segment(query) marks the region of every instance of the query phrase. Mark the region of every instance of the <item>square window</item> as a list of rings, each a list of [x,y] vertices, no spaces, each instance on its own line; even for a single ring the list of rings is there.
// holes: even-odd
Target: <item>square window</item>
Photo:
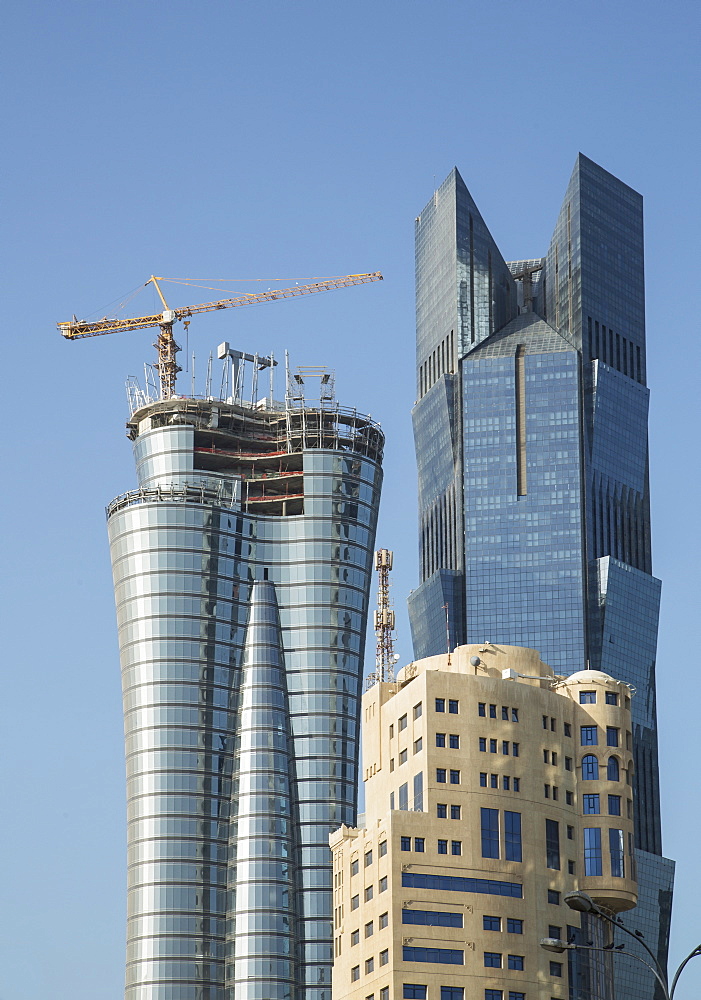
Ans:
[[[380,952],[379,959],[379,963],[381,967],[389,963],[389,958],[388,949],[384,949],[384,950]]]
[[[487,743],[486,738],[480,736],[479,741],[479,751],[482,752],[486,752],[487,747]]]
[[[360,932],[359,929],[354,929],[351,934],[351,946],[359,945],[359,936]]]
[[[446,778],[447,772],[445,768],[437,768],[436,771],[436,779],[437,783],[446,783]]]
[[[497,719],[497,706],[494,704],[490,704],[489,707],[489,717],[493,719]]]
[[[366,975],[374,971],[374,957],[370,957],[365,962],[365,973]]]
[[[557,940],[561,940],[562,934],[562,927],[554,925],[549,925],[548,932],[548,937]]]
[[[548,889],[547,896],[548,902],[549,904],[558,905],[560,904],[560,892],[552,889]]]
[[[400,752],[399,757],[399,764],[400,766],[406,763],[408,753],[406,749],[405,749]]]
[[[450,699],[448,703],[449,711],[450,714],[458,714],[459,710],[459,704],[458,700],[454,700]]]
[[[606,732],[607,742],[607,746],[614,747],[619,747],[619,729],[615,727],[607,727]]]
[[[414,851],[419,853],[423,853],[425,849],[425,838],[420,838],[416,837],[418,838],[414,838]]]
[[[517,757],[519,756],[520,747],[520,743],[514,742],[512,744],[512,756]]]
[[[451,843],[451,854],[454,856],[460,856],[462,853],[462,842],[454,839]]]
[[[350,907],[352,911],[359,907],[359,895],[355,894],[351,899]]]
[[[408,718],[406,714],[399,719],[398,725],[399,733],[407,728]]]
[[[478,703],[478,715],[481,717],[486,717],[486,704],[484,703]]]
[[[359,861],[356,857],[351,863],[351,876],[358,874],[359,868]]]
[[[490,787],[494,788],[498,788],[498,775],[494,774],[490,774]]]
[[[422,739],[420,736],[418,739],[414,741],[414,754],[415,754],[419,753],[422,749]]]
[[[401,851],[411,851],[411,838],[407,836],[401,836],[400,841],[400,847]]]
[[[489,747],[490,753],[497,753],[497,745],[498,741],[495,739],[490,739],[489,743]]]
[[[386,876],[384,876],[379,879],[379,892],[381,893],[387,890],[388,881]]]
[[[502,968],[502,954],[493,952],[484,952],[484,966],[490,968]]]
[[[414,721],[422,716],[422,704],[421,702],[414,706],[413,711],[413,715]]]
[[[360,976],[360,966],[358,965],[351,969],[351,981],[354,982],[359,980]]]
[[[566,804],[571,806],[574,802],[573,792],[567,789],[566,794]]]
[[[606,691],[605,700],[606,704],[616,706],[618,705],[619,699],[618,694],[614,692],[610,692]]]
[[[435,711],[439,713],[445,713],[445,698],[435,698]]]
[[[479,779],[479,783],[481,787],[487,787],[487,773],[485,772],[480,772]]]
[[[373,885],[366,887],[364,893],[364,897],[366,902],[370,901],[373,897]]]
[[[436,747],[446,747],[446,733],[436,733],[435,735]]]
[[[459,805],[452,804],[450,808],[450,818],[453,820],[460,820],[461,816],[461,806]]]
[[[596,704],[596,691],[592,690],[587,691],[579,691],[579,703],[583,705],[586,704]]]
[[[512,970],[519,971],[524,971],[524,956],[518,955],[513,955],[509,954],[508,957],[508,968]]]
[[[593,746],[598,744],[597,730],[597,726],[580,726],[580,741],[582,746]]]
[[[562,963],[551,961],[550,964],[550,975],[554,977],[562,977]]]
[[[502,705],[501,710],[501,717],[503,721],[508,721],[509,719],[509,712],[508,707]]]
[[[523,920],[515,918],[507,918],[507,932],[514,934],[523,934]]]
[[[441,803],[437,803],[437,818],[447,818],[447,804]]]
[[[608,795],[608,814],[614,816],[621,816],[621,797],[617,795]]]
[[[459,749],[460,744],[460,740],[459,735],[455,734],[449,734],[449,747],[452,749]]]
[[[582,796],[583,810],[583,814],[600,814],[600,799],[599,794],[585,794]]]
[[[503,776],[502,778],[502,782],[503,790],[510,790],[510,777],[508,776]]]
[[[454,769],[450,769],[450,784],[460,784],[460,770]]]
[[[380,915],[379,920],[379,925],[380,929],[385,929],[388,925],[388,912],[386,911]]]
[[[516,708],[512,708],[511,711],[511,721],[515,723],[518,723],[519,719],[518,714],[518,709]]]
[[[483,915],[483,929],[489,931],[501,931],[501,919],[499,916]]]
[[[564,735],[567,737],[571,737],[572,733],[571,726],[571,724],[566,722],[564,724]]]
[[[365,938],[368,938],[372,936],[374,932],[374,925],[373,921],[369,921],[365,926],[364,930]]]
[[[514,792],[519,792],[520,790],[520,778],[514,776],[513,781],[513,788]]]
[[[387,855],[387,851],[388,847],[386,839],[385,841],[380,842],[379,847],[379,857],[383,857]]]
[[[445,839],[439,839],[437,842],[437,853],[440,855],[447,855],[448,851],[448,841]]]

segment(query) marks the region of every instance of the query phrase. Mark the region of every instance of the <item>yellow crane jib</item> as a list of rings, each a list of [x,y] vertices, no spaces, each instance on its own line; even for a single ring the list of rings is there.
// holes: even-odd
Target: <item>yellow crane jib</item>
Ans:
[[[145,284],[153,283],[164,307],[162,312],[133,318],[119,319],[106,317],[95,322],[81,321],[74,316],[71,321],[57,324],[60,332],[66,339],[74,340],[103,335],[111,333],[153,328],[159,328],[159,334],[156,344],[162,398],[167,399],[173,395],[178,367],[174,356],[180,349],[173,337],[173,324],[199,313],[278,300],[383,280],[381,272],[375,272],[325,278],[313,283],[249,294],[172,309],[168,306],[159,284],[162,279],[152,275]]]

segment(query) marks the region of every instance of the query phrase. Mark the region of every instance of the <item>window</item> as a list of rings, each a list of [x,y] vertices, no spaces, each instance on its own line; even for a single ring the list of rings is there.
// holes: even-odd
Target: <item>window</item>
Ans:
[[[519,719],[518,714],[518,709],[516,708],[512,708],[511,711],[511,721],[515,723],[518,723]]]
[[[550,730],[553,732],[557,731],[556,730],[556,719],[551,717],[550,720]]]
[[[460,745],[460,740],[459,735],[455,734],[449,734],[449,747],[452,749],[459,749]]]
[[[514,792],[519,792],[520,790],[520,778],[514,776],[513,781],[513,788]]]
[[[400,752],[399,757],[399,764],[400,766],[407,762],[407,750],[405,749]]]
[[[582,780],[597,780],[599,776],[599,772],[598,761],[595,755],[591,754],[587,754],[582,759]]]
[[[427,985],[411,984],[405,983],[403,986],[403,1000],[426,1000],[427,994]]]
[[[614,756],[610,756],[607,762],[607,779],[610,781],[619,781],[620,776],[618,759]]]
[[[483,915],[483,929],[489,931],[501,931],[501,919],[499,916]]]
[[[351,981],[354,982],[359,980],[360,976],[360,966],[358,965],[351,969]]]
[[[386,840],[379,843],[379,857],[383,857],[387,855],[388,846]]]
[[[423,812],[423,772],[419,772],[413,776],[413,793],[414,797],[413,806],[413,811],[418,812]]]
[[[544,786],[544,797],[549,799],[550,795],[550,787],[547,783]]]
[[[509,719],[509,711],[508,707],[502,705],[501,710],[501,717],[503,721],[508,721]]]
[[[558,940],[561,940],[562,934],[562,927],[554,925],[549,925],[548,932],[548,937]]]
[[[523,895],[523,886],[519,883],[483,878],[427,874],[405,871],[401,875],[401,885],[405,888],[424,888],[436,891],[464,892],[503,896],[521,899]]]
[[[520,744],[516,742],[512,742],[512,754],[514,757],[518,757],[519,755]]]
[[[402,924],[463,928],[463,917],[462,913],[456,912],[421,910],[411,909],[406,907],[402,909]]]
[[[579,703],[583,705],[586,704],[596,704],[596,691],[591,690],[589,691],[580,691],[579,696]]]
[[[440,855],[447,855],[448,851],[448,843],[447,839],[439,839],[437,842],[437,853]]]
[[[351,899],[350,907],[352,911],[359,907],[359,894],[355,894]]]
[[[547,894],[548,904],[559,905],[560,901],[560,892],[549,888]]]
[[[389,737],[391,740],[394,736],[394,726],[392,723],[389,727]]]
[[[490,968],[502,968],[502,954],[493,952],[484,952],[484,966]]]
[[[497,719],[497,706],[494,704],[490,704],[489,707],[489,717],[493,719]]]
[[[550,819],[546,819],[546,866],[547,868],[559,871],[561,866],[560,861],[559,823]]]
[[[413,716],[414,720],[419,719],[422,715],[422,704],[421,702],[414,706],[413,711]]]
[[[480,736],[479,741],[479,751],[482,752],[486,752],[487,748],[487,743],[486,738]]]
[[[482,857],[498,859],[500,857],[499,844],[499,814],[498,810],[485,808],[481,808],[481,837]]]
[[[386,911],[380,915],[379,920],[379,928],[382,929],[386,928],[388,925],[388,912]]]
[[[425,849],[425,839],[416,837],[414,840],[414,851],[418,853],[423,853]]]
[[[627,813],[627,819],[633,819],[633,804],[631,799],[626,799]]]
[[[606,738],[607,746],[614,747],[619,747],[619,729],[615,727],[606,727]]]
[[[601,828],[584,828],[584,853],[585,875],[590,876],[602,876],[602,861],[601,832]]]
[[[481,717],[486,717],[486,704],[484,703],[478,703],[478,715]]]
[[[546,764],[549,762],[549,752],[546,748],[543,751],[543,759]]]
[[[459,704],[458,700],[449,700],[448,704],[449,714],[458,714],[459,710]]]
[[[558,761],[557,752],[553,751],[551,753],[551,764],[553,765],[557,765]]]
[[[572,840],[574,839],[574,827],[570,825],[567,825],[567,839]]]
[[[504,813],[505,847],[505,859],[518,862],[522,862],[521,825],[521,813],[507,810]]]
[[[568,860],[567,864],[568,870],[568,874],[573,875],[575,874],[575,862],[572,860]]]
[[[574,804],[574,799],[573,792],[569,790],[566,790],[566,804],[570,806]]]
[[[366,852],[364,858],[364,864],[366,868],[372,864],[373,858],[372,849],[371,851]]]
[[[447,818],[447,804],[443,803],[437,803],[437,818]]]
[[[443,964],[460,965],[464,965],[464,953],[462,950],[427,947],[419,947],[403,946],[403,961],[421,962]]]
[[[460,770],[454,769],[450,769],[450,784],[460,784]]]
[[[408,783],[403,783],[399,788],[399,811],[408,811]]]
[[[394,758],[390,758],[389,768],[390,772],[394,772],[395,763]]]
[[[580,740],[582,746],[594,746],[598,744],[597,731],[597,726],[580,726]]]
[[[387,876],[384,876],[379,879],[379,892],[381,893],[387,890],[387,885],[388,883]]]
[[[372,920],[365,924],[364,933],[365,938],[368,938],[372,936],[374,932],[374,924]]]
[[[498,788],[498,775],[494,774],[490,774],[490,787],[494,788]]]
[[[462,853],[462,842],[458,840],[451,840],[451,854],[454,856],[460,856]]]
[[[632,749],[632,734],[630,731],[626,731],[626,749],[630,752]]]
[[[436,779],[437,783],[446,783],[446,778],[447,772],[445,768],[436,768]]]
[[[446,986],[441,986],[441,991],[440,1000],[464,1000],[464,987]]]
[[[411,838],[407,836],[400,836],[400,851],[411,851]]]
[[[489,743],[489,747],[490,753],[497,753],[497,749],[498,741],[495,739],[490,739]]]
[[[619,701],[618,694],[614,692],[608,692],[607,690],[605,698],[606,704],[610,705],[617,706]]]
[[[612,876],[623,878],[625,873],[624,868],[624,840],[623,831],[615,829],[609,829],[610,866]]]
[[[508,776],[503,776],[502,778],[502,782],[503,790],[510,790],[510,777]]]
[[[509,991],[508,996],[508,1000],[526,1000],[526,996],[524,992],[518,991]]]
[[[358,874],[359,868],[359,861],[357,858],[351,861],[351,876]]]
[[[379,964],[381,967],[389,963],[389,958],[388,949],[385,949],[380,952],[379,959]]]
[[[599,794],[586,794],[582,796],[583,806],[583,814],[600,814],[600,798]]]
[[[573,769],[573,761],[571,757],[566,756],[564,760],[565,762],[565,770],[571,772]]]
[[[435,711],[439,713],[445,713],[445,698],[435,698]]]
[[[364,893],[364,898],[366,902],[370,901],[373,897],[373,886],[371,885],[366,887]]]
[[[450,811],[450,818],[453,820],[461,820],[461,806],[459,805],[451,804]]]
[[[572,736],[571,724],[566,722],[564,724],[564,734],[567,738]]]
[[[523,934],[523,920],[515,918],[507,918],[507,932],[514,934]]]
[[[562,963],[550,961],[550,975],[553,977],[562,977]]]
[[[509,741],[502,741],[502,755],[509,755],[509,745],[510,747]]]
[[[398,728],[399,732],[403,731],[407,726],[407,716],[405,713],[399,720],[398,724]]]
[[[509,954],[507,962],[509,969],[517,971],[524,971],[524,956],[518,955],[513,955]]]
[[[552,786],[552,796],[553,800],[557,801],[558,799],[559,791],[557,786]]]
[[[503,991],[498,989],[485,989],[485,1000],[503,1000]]]
[[[480,772],[479,781],[480,787],[487,787],[487,772]]]
[[[548,716],[544,715],[542,717],[542,725],[543,729],[547,730],[548,728]]]
[[[351,946],[359,945],[359,929],[354,929],[351,934]]]
[[[436,747],[446,747],[446,733],[436,733],[435,735]]]
[[[420,737],[415,741],[414,742],[414,755],[422,750],[422,738]]]
[[[365,975],[372,973],[374,970],[374,957],[369,957],[365,962]]]

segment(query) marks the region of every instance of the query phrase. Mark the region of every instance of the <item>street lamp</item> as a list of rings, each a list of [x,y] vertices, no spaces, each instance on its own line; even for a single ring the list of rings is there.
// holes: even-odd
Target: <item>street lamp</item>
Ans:
[[[632,932],[619,920],[611,917],[607,912],[597,905],[589,895],[582,891],[572,891],[564,896],[565,903],[573,910],[584,913],[591,913],[604,919],[617,928],[625,932],[643,947],[654,962],[654,966],[636,954],[623,950],[623,946],[617,946],[616,953],[624,954],[639,961],[651,971],[662,988],[666,1000],[672,1000],[679,977],[687,963],[694,957],[701,955],[701,945],[697,946],[681,963],[674,976],[670,990],[668,983],[666,973],[654,953],[644,940],[639,932]],[[546,938],[541,940],[540,944],[543,949],[560,954],[568,950],[613,951],[613,942],[607,947],[600,947],[589,945],[580,945],[553,938]]]

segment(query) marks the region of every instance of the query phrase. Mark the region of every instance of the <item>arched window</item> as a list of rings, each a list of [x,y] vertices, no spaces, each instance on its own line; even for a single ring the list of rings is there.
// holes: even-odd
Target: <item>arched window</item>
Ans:
[[[617,756],[612,756],[608,758],[607,767],[607,779],[610,781],[620,781],[619,764]]]
[[[592,754],[587,754],[582,759],[582,780],[597,780],[599,776],[599,771],[598,760],[596,756]]]

